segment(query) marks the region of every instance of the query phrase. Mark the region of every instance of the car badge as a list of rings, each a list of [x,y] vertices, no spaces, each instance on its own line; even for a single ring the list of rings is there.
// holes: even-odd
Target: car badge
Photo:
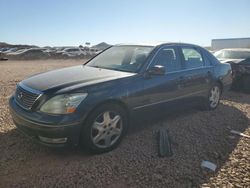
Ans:
[[[22,99],[23,95],[23,94],[24,93],[20,92],[17,97],[19,98],[17,99]]]

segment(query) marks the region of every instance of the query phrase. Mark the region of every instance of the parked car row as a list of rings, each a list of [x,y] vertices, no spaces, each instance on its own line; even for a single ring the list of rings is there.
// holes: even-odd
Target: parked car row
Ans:
[[[11,59],[16,60],[22,60],[45,59],[63,59],[90,58],[101,52],[103,50],[98,50],[98,48],[93,48],[78,46],[80,47],[46,47],[42,48],[36,47],[25,48],[21,47],[21,48],[16,47],[8,48],[0,48],[0,59],[3,60]],[[250,49],[238,48],[232,49],[224,49],[214,52],[210,52],[215,55],[216,58],[222,62],[231,64],[232,69],[233,73],[233,80],[232,89],[242,89],[246,92],[250,93]],[[109,45],[105,44],[105,48]]]
[[[16,48],[4,48],[0,49],[0,51],[2,55],[9,59],[17,60],[21,60],[42,59],[58,59],[77,58],[89,58],[95,55],[100,52],[98,49],[91,48],[67,47],[66,48],[62,47],[56,47],[54,48],[50,47],[46,47],[44,48],[24,48],[20,49]]]

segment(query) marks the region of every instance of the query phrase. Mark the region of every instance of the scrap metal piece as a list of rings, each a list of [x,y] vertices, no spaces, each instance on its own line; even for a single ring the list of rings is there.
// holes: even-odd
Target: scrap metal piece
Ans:
[[[230,131],[233,135],[234,134],[247,138],[250,138],[250,136],[240,132],[239,131],[232,130]]]
[[[171,145],[171,141],[168,130],[162,129],[160,129],[158,133],[158,153],[159,157],[171,157],[173,154]]]
[[[217,167],[214,163],[208,161],[204,161],[204,159],[201,164],[201,168],[202,167],[209,169],[213,171],[215,171]]]

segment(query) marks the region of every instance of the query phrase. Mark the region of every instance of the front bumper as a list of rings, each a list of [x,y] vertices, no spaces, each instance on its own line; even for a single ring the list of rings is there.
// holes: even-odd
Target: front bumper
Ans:
[[[78,145],[80,136],[81,128],[82,123],[74,117],[71,118],[67,117],[66,119],[64,115],[58,116],[52,116],[46,115],[46,118],[43,118],[43,115],[40,115],[35,112],[29,112],[17,105],[13,97],[11,97],[9,101],[10,111],[14,122],[19,131],[20,131],[37,142],[47,146],[56,147],[60,147],[68,145]]]

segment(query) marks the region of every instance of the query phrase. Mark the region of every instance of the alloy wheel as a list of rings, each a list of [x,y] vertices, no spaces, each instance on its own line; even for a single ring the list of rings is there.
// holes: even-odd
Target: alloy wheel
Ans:
[[[123,127],[121,114],[120,116],[118,113],[110,111],[106,111],[97,116],[97,117],[92,125],[91,132],[91,138],[94,145],[100,148],[108,148],[114,145],[120,137],[122,133]]]
[[[210,94],[209,100],[210,104],[211,109],[212,108],[216,108],[217,104],[218,105],[220,98],[220,96],[221,92],[219,87],[217,86],[215,86],[211,89]]]

